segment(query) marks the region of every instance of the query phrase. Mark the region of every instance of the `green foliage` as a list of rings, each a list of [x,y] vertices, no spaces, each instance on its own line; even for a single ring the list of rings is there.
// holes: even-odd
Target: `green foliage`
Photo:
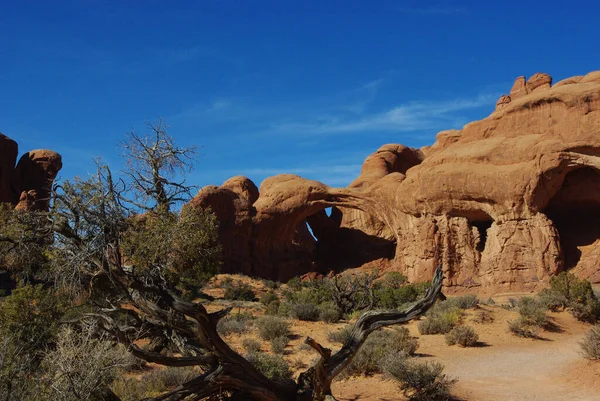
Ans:
[[[279,303],[279,299],[277,295],[271,290],[261,296],[260,301],[263,305],[269,305],[273,303]]]
[[[176,286],[185,292],[192,292],[203,286],[209,278],[218,273],[221,263],[221,249],[218,243],[218,222],[215,215],[207,210],[187,206],[183,208],[180,214],[160,209],[156,212],[151,212],[130,219],[128,228],[123,237],[123,251],[136,267],[139,273],[150,273],[149,269],[158,267],[171,284]]]
[[[288,287],[295,291],[300,291],[302,288],[302,282],[300,278],[298,277],[293,277],[286,283]]]
[[[420,333],[425,335],[436,334],[445,334],[452,330],[458,323],[463,313],[462,310],[451,302],[445,301],[438,302],[427,312],[425,320],[419,322],[418,327]]]
[[[222,288],[224,289],[224,298],[228,300],[249,301],[254,301],[256,298],[254,291],[250,285],[241,281],[233,281],[231,282],[227,282],[222,284]]]
[[[571,273],[566,272],[563,272],[551,278],[550,288],[542,290],[539,295],[540,301],[549,309],[555,311],[562,309],[568,308],[571,312],[578,320],[585,321],[594,322],[600,318],[600,303],[595,294],[589,281],[583,279],[579,279]]]
[[[259,336],[264,340],[271,340],[278,337],[283,336],[289,336],[290,332],[290,324],[285,320],[281,318],[274,316],[263,316],[256,320],[255,324],[258,329]]]
[[[400,288],[408,282],[408,278],[400,272],[388,272],[385,276],[381,283],[383,287],[387,287],[389,288],[396,289]]]
[[[517,304],[519,314],[525,323],[542,328],[548,324],[548,317],[544,305],[536,299],[532,297],[522,297]]]
[[[479,301],[476,295],[469,294],[465,295],[448,299],[447,302],[461,309],[467,309],[474,308],[478,305]]]
[[[32,280],[37,273],[48,266],[48,245],[49,240],[46,236],[49,231],[41,229],[48,223],[43,213],[25,212],[14,210],[10,204],[0,203],[0,267],[10,272],[11,277],[17,281],[27,282]]]
[[[353,326],[351,325],[346,325],[342,327],[335,331],[328,332],[328,340],[333,343],[338,343],[343,344],[349,339],[350,339]]]
[[[319,314],[319,320],[323,321],[327,323],[338,323],[342,316],[341,312],[334,302],[324,302],[318,306]]]
[[[596,325],[591,328],[584,338],[580,344],[584,357],[588,359],[597,361],[600,360],[600,325]]]
[[[60,318],[63,314],[65,309],[60,300],[53,292],[45,289],[40,285],[32,285],[28,284],[18,288],[0,303],[0,337],[11,337],[29,351],[37,353],[42,353],[45,347],[54,341]]]
[[[255,353],[251,353],[246,356],[246,359],[251,363],[263,374],[267,377],[273,380],[283,381],[291,379],[292,375],[289,365],[280,355],[273,355],[261,352],[257,352]]]
[[[403,327],[396,327],[392,329],[375,331],[367,338],[346,369],[344,373],[347,375],[366,375],[381,372],[381,361],[390,356],[414,355],[418,347],[417,339],[410,336],[408,330]]]
[[[443,365],[436,362],[418,362],[410,360],[406,358],[391,357],[386,359],[382,365],[384,370],[389,377],[398,382],[405,395],[412,401],[445,401],[450,399],[450,388],[458,381],[443,374]]]
[[[418,289],[414,286],[409,284],[399,288],[389,287],[380,287],[375,290],[375,301],[376,307],[383,309],[396,309],[407,303],[415,302],[418,297]]]
[[[523,297],[516,302],[516,307],[518,308],[519,316],[516,320],[509,321],[509,330],[514,334],[521,337],[534,338],[539,338],[538,334],[540,329],[548,325],[549,321],[546,312],[546,308],[539,300],[532,297]]]
[[[457,344],[463,347],[472,347],[476,345],[479,339],[478,335],[472,327],[468,326],[457,326],[445,335],[445,340],[448,345],[455,345]]]
[[[295,319],[306,321],[318,321],[320,313],[318,306],[316,304],[308,303],[290,303],[289,306],[289,316]]]

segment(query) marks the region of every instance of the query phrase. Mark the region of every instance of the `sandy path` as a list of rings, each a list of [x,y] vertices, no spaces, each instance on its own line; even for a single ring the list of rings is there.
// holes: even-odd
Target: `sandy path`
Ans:
[[[429,348],[434,357],[445,365],[445,372],[459,379],[452,393],[469,401],[555,401],[570,400],[575,401],[600,400],[600,366],[584,361],[580,353],[579,343],[589,326],[581,324],[566,314],[555,315],[555,322],[565,331],[558,333],[542,333],[546,340],[516,339],[506,332],[506,319],[500,319],[502,326],[495,324],[491,327],[477,326],[482,341],[488,343],[488,347],[465,349],[457,347],[445,347],[440,343],[443,339],[422,336],[421,340],[428,341],[420,349],[426,353]],[[495,313],[501,315],[506,312],[496,310]]]

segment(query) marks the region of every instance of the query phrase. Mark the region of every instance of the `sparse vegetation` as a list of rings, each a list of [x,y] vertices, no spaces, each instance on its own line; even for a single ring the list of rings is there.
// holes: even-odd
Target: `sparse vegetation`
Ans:
[[[458,381],[443,374],[443,365],[435,362],[419,362],[406,358],[391,357],[384,360],[382,364],[383,368],[387,375],[397,382],[404,393],[411,401],[447,401],[450,397],[450,388]]]
[[[278,354],[283,354],[285,350],[285,349],[289,343],[289,339],[288,336],[279,336],[270,340],[271,350],[273,353]]]
[[[278,337],[285,336],[289,336],[290,332],[290,323],[283,319],[279,317],[273,316],[263,316],[256,320],[255,324],[258,329],[259,336],[264,340],[269,341]]]
[[[381,372],[381,362],[389,356],[395,356],[397,357],[414,355],[418,347],[418,343],[417,339],[410,336],[408,330],[403,327],[395,327],[397,328],[386,330],[380,330],[375,332],[369,336],[352,361],[346,369],[345,374],[350,376],[355,375],[367,375]]]
[[[445,340],[448,345],[459,345],[463,347],[473,347],[478,343],[479,337],[475,330],[469,326],[458,326],[453,328],[450,332],[446,333]]]
[[[550,288],[542,290],[539,295],[540,302],[544,304],[549,309],[553,311],[568,309],[578,320],[592,322],[596,322],[600,317],[600,303],[593,290],[591,284],[588,280],[580,279],[568,272],[563,272],[551,278],[550,284]]]
[[[600,360],[600,325],[596,325],[591,328],[585,336],[580,344],[584,357],[588,359],[597,361]]]
[[[246,338],[242,341],[242,345],[244,349],[245,349],[247,353],[252,353],[259,352],[261,348],[261,343],[256,340],[248,338]]]
[[[485,310],[480,310],[475,313],[475,314],[472,319],[473,322],[481,324],[489,324],[494,322],[494,318],[492,314],[489,312]]]
[[[247,355],[246,359],[251,363],[263,374],[268,378],[274,380],[279,381],[291,379],[292,375],[289,365],[281,356],[268,354],[263,352],[256,352]]]
[[[452,330],[458,323],[463,313],[462,310],[451,302],[443,301],[442,302],[438,302],[430,309],[426,315],[426,319],[420,322],[418,326],[419,332],[426,335],[435,334],[445,334]]]
[[[545,306],[538,300],[532,297],[524,297],[515,302],[520,316],[515,320],[509,322],[509,330],[516,335],[522,337],[537,338],[540,330],[546,326],[549,322]]]
[[[254,292],[251,286],[239,280],[232,280],[230,281],[226,281],[222,283],[222,287],[224,290],[224,298],[228,300],[250,301],[254,301],[256,297]]]
[[[350,337],[352,328],[352,325],[345,325],[337,330],[328,332],[328,340],[333,343],[338,343],[342,344],[346,342]]]

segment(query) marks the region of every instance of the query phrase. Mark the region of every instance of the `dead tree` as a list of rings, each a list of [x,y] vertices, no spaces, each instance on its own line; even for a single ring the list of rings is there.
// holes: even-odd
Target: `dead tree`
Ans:
[[[156,275],[138,274],[139,266],[132,265],[123,249],[123,235],[127,227],[130,209],[123,205],[122,187],[115,184],[108,168],[100,166],[98,173],[93,179],[75,186],[66,185],[58,188],[49,217],[56,240],[55,245],[64,259],[60,265],[70,277],[79,272],[78,277],[65,282],[83,283],[88,292],[88,304],[94,311],[87,309],[82,318],[94,318],[101,329],[126,346],[133,355],[145,361],[167,366],[198,366],[203,373],[172,390],[150,400],[156,401],[198,400],[225,395],[225,399],[269,401],[313,401],[332,400],[331,383],[350,363],[370,333],[382,327],[404,323],[426,312],[440,295],[443,277],[441,269],[436,270],[433,281],[424,298],[402,311],[366,312],[357,320],[348,339],[339,351],[333,353],[309,337],[305,341],[321,356],[316,364],[301,374],[296,382],[289,380],[280,381],[269,379],[241,355],[234,351],[217,332],[217,323],[230,312],[231,307],[210,314],[202,304],[184,301],[160,274],[162,266],[145,266],[145,271],[157,271]],[[172,348],[174,356],[168,356],[155,351],[165,346]],[[141,338],[149,340],[152,347],[139,347]]]

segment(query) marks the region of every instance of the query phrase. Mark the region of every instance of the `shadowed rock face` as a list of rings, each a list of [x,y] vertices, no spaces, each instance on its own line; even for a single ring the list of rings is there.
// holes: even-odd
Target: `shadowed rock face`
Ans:
[[[538,73],[528,79],[519,77],[509,94],[499,100],[496,110],[487,118],[468,124],[461,130],[442,131],[432,146],[418,150],[399,145],[385,145],[366,159],[360,176],[347,188],[334,188],[293,175],[280,175],[266,179],[258,192],[250,180],[238,176],[221,186],[202,188],[189,206],[213,208],[221,222],[221,237],[226,254],[225,270],[283,280],[310,271],[325,273],[364,264],[403,272],[413,281],[429,280],[436,265],[443,265],[448,290],[476,289],[482,292],[493,292],[536,289],[548,282],[550,276],[565,269],[600,283],[600,71],[583,76],[570,78],[551,86],[552,78],[547,74]],[[330,206],[332,210],[330,217],[323,211]],[[308,232],[307,224],[311,226],[314,237]]]
[[[58,153],[48,150],[36,150],[23,154],[15,168],[18,151],[17,143],[4,135],[0,134],[0,202],[13,204],[19,210],[47,210],[53,181],[62,167],[62,159]]]

